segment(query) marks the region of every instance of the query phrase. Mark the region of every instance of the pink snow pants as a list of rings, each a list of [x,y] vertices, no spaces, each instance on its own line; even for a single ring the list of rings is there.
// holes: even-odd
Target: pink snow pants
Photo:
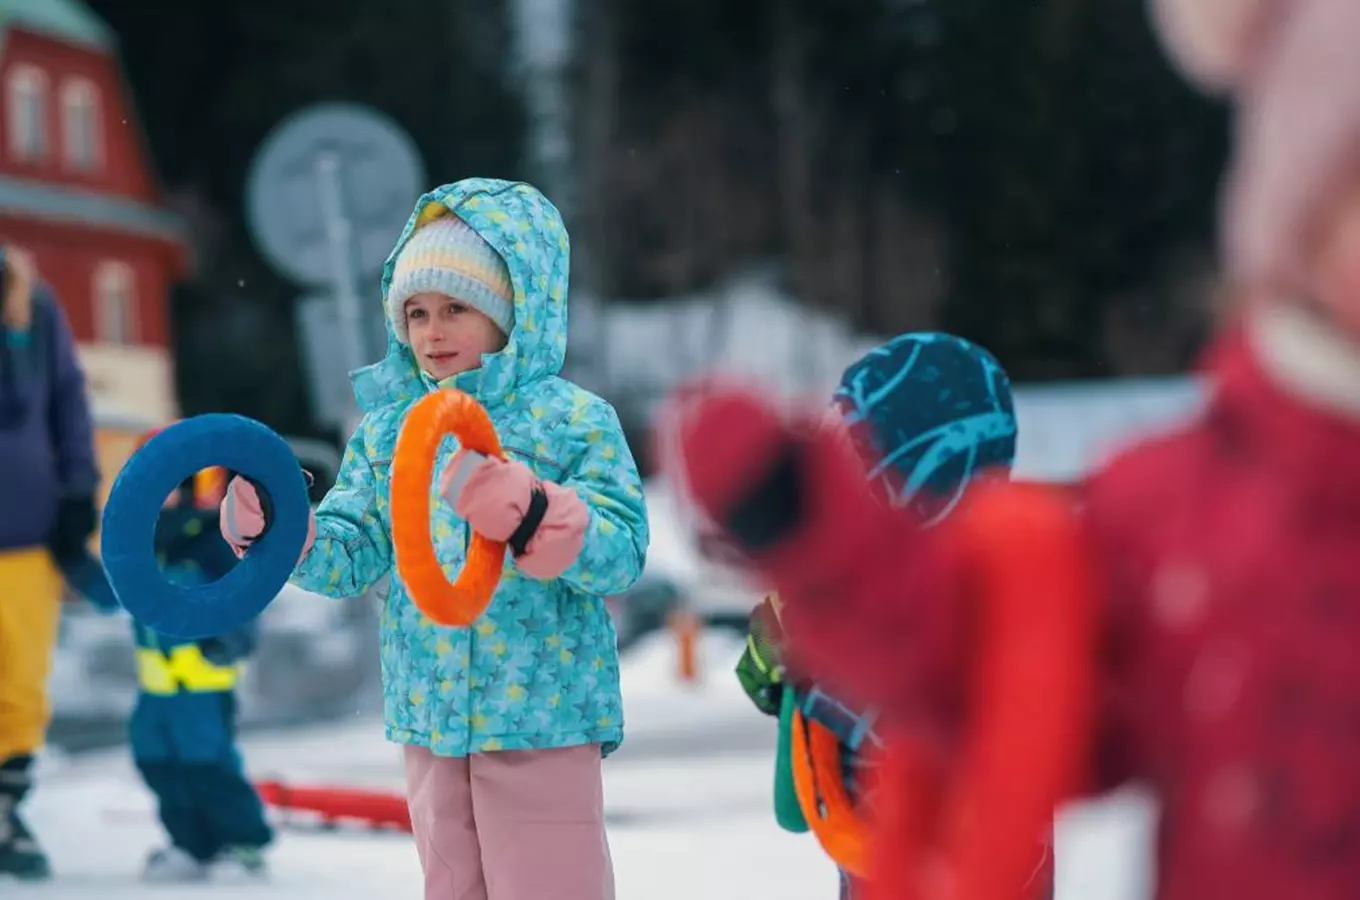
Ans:
[[[424,875],[425,900],[614,900],[613,869],[605,832],[600,746],[592,744],[566,748],[484,753],[465,758],[437,757],[422,747],[403,747],[408,800],[416,844]]]

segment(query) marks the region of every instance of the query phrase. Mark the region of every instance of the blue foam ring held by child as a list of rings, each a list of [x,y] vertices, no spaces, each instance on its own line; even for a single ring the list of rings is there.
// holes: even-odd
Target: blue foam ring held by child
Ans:
[[[282,589],[301,555],[306,539],[310,510],[304,475],[287,443],[266,426],[249,418],[230,414],[208,414],[186,419],[163,430],[129,459],[113,485],[103,516],[101,545],[104,569],[119,603],[139,622],[166,636],[188,640],[203,639],[232,630],[257,616]],[[271,498],[271,526],[234,570],[216,582],[199,586],[175,585],[161,570],[154,551],[155,528],[164,499],[188,477],[211,466],[221,466],[250,480]]]

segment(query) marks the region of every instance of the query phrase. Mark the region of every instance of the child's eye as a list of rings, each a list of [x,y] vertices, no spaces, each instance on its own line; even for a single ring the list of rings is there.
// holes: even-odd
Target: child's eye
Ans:
[[[408,319],[415,319],[424,317],[425,311],[422,309],[417,308],[408,311],[407,315]]]
[[[467,311],[468,309],[467,305],[459,302],[452,302],[445,308],[449,313],[454,315],[461,314]]]

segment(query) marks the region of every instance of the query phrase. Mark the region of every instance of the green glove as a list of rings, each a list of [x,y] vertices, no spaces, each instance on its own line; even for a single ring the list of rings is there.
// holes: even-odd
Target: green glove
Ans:
[[[794,691],[790,690],[783,691],[779,715],[778,741],[775,763],[774,794],[774,806],[776,819],[780,827],[787,831],[795,833],[806,833],[809,828],[797,796],[792,771],[792,719],[797,707],[797,699]]]
[[[771,600],[767,597],[752,613],[745,649],[736,667],[736,675],[744,691],[758,709],[770,716],[779,715],[784,683],[784,669],[780,649],[782,634]]]

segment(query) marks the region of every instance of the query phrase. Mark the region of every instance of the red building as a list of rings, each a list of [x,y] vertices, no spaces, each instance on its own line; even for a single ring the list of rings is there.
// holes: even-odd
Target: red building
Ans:
[[[42,277],[54,287],[75,331],[97,408],[106,419],[120,414],[141,420],[164,421],[177,413],[172,381],[167,298],[171,285],[185,274],[188,252],[177,220],[164,208],[131,97],[120,72],[115,36],[101,20],[77,0],[0,0],[0,240],[17,243],[35,254]]]

